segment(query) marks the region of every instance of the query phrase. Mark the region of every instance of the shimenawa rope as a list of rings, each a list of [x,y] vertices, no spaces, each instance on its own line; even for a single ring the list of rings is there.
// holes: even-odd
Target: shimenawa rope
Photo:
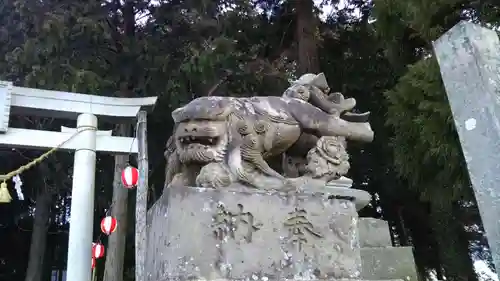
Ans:
[[[10,179],[16,175],[18,175],[27,170],[38,164],[44,160],[49,156],[58,150],[67,143],[82,132],[92,130],[96,130],[95,127],[88,126],[86,127],[84,126],[77,129],[78,131],[76,132],[67,139],[55,147],[49,150],[40,156],[36,158],[30,162],[9,173],[4,175],[0,175],[0,179],[2,182],[0,185],[0,203],[8,203],[12,201],[12,198],[8,192],[7,185],[6,181]]]

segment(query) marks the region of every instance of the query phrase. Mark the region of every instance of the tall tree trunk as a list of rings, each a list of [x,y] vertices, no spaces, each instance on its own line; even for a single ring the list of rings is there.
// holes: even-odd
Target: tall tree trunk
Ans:
[[[50,209],[52,201],[52,195],[45,187],[37,196],[35,208],[35,214],[32,234],[28,267],[25,280],[28,281],[41,281],[43,274],[43,266],[46,247],[48,226],[50,215]]]
[[[307,73],[317,73],[320,71],[319,62],[317,42],[316,33],[318,25],[318,17],[314,13],[314,5],[313,0],[296,0],[297,25],[297,29],[296,33],[298,45],[298,74],[301,75]]]
[[[124,262],[125,246],[128,222],[127,221],[128,190],[123,187],[121,181],[121,173],[129,161],[128,156],[118,155],[115,158],[115,167],[113,185],[113,197],[112,214],[117,220],[118,226],[115,232],[109,236],[104,275],[104,281],[123,281]],[[123,16],[123,24],[124,36],[115,37],[117,50],[126,62],[126,66],[120,76],[120,89],[119,96],[124,97],[132,97],[135,81],[132,64],[133,60],[130,53],[133,48],[135,34],[135,23],[134,0],[126,0],[123,6],[119,0],[114,0],[115,7],[115,17],[114,22],[117,28],[120,21],[117,19],[120,9]],[[119,136],[130,136],[130,125],[126,124],[119,124],[117,127],[117,132]],[[126,44],[130,45],[128,49],[122,48]],[[119,32],[114,33],[119,35]]]
[[[113,194],[111,214],[117,221],[117,226],[116,231],[109,236],[107,248],[104,276],[103,281],[123,281],[125,246],[128,222],[127,221],[128,190],[124,188],[121,182],[121,174],[128,162],[128,155],[115,155],[115,162],[113,186]],[[122,124],[117,126],[118,127],[117,132],[119,136],[126,136],[129,130],[127,125]]]
[[[439,250],[439,254],[445,273],[446,279],[452,281],[462,281],[477,280],[477,277],[473,269],[471,259],[469,254],[468,245],[463,243],[461,237],[465,231],[459,218],[455,215],[455,211],[452,204],[443,205],[438,203],[436,204],[431,203],[431,222],[433,226],[434,236],[436,238]]]

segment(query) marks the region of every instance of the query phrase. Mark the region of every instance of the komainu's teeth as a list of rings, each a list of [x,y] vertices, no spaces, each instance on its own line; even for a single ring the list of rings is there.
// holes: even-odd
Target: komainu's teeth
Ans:
[[[213,143],[213,139],[211,138],[209,138],[208,141],[209,143]]]

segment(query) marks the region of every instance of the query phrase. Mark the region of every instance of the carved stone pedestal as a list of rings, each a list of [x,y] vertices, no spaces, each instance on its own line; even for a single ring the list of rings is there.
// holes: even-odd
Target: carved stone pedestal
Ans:
[[[231,188],[222,190],[187,187],[170,187],[148,212],[148,249],[146,263],[147,281],[183,280],[316,280],[358,279],[360,274],[360,253],[357,230],[358,217],[356,208],[366,204],[369,195],[362,191],[337,187],[326,187],[320,192],[307,191],[282,193],[256,190],[236,185]]]

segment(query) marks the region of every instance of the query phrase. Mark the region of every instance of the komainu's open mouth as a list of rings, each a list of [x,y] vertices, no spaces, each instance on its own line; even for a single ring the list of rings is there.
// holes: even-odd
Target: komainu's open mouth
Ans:
[[[179,137],[179,142],[183,145],[195,144],[208,145],[214,145],[218,143],[220,138],[218,137],[211,137],[193,136],[182,136],[184,137]]]

